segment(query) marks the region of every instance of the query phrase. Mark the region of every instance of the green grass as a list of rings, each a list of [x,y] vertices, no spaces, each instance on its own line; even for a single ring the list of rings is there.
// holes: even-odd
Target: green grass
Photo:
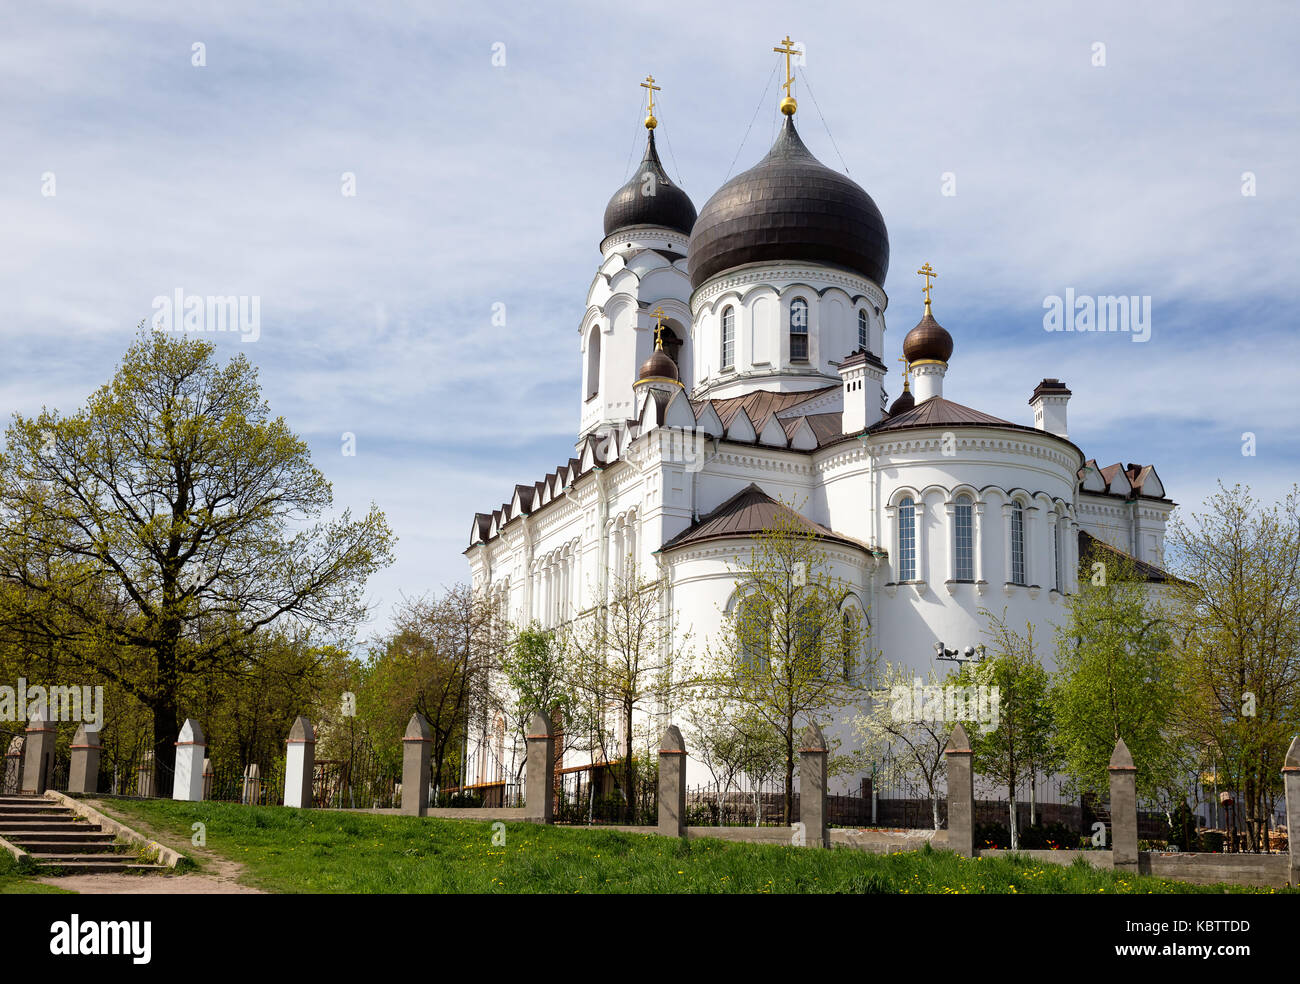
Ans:
[[[31,870],[20,870],[18,863],[8,851],[0,849],[0,894],[69,894],[66,890],[36,882],[31,876]]]
[[[512,823],[505,826],[505,844],[494,845],[491,823],[207,803],[112,800],[112,810],[141,820],[163,835],[188,839],[193,822],[206,824],[207,849],[244,864],[246,882],[273,892],[348,893],[853,893],[1223,893],[1225,886],[1195,886],[1146,877],[1124,877],[1080,863],[1070,866],[1037,863],[1021,857],[969,861],[947,852],[924,851],[883,856],[842,848],[826,851],[727,842],[705,839],[686,842],[646,835]],[[1230,887],[1229,891],[1269,891]]]

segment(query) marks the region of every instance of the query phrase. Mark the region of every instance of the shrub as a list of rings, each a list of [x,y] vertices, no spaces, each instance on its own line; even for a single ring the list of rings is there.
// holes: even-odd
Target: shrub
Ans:
[[[1058,822],[1044,824],[1027,827],[1021,832],[1019,840],[1022,848],[1029,850],[1054,850],[1077,849],[1080,843],[1080,835],[1066,824]]]
[[[1005,849],[1010,847],[1010,834],[1007,826],[997,823],[977,823],[974,829],[974,841],[976,849],[991,848],[1001,848]]]
[[[1224,844],[1224,832],[1207,830],[1201,833],[1197,839],[1197,848],[1200,852],[1217,853],[1222,853]]]

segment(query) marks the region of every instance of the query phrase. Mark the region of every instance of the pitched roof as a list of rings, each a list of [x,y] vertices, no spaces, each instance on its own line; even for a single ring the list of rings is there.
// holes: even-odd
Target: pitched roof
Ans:
[[[659,550],[669,550],[704,541],[754,535],[775,527],[779,518],[793,517],[796,525],[820,538],[866,550],[870,548],[859,541],[836,533],[808,519],[789,507],[767,495],[757,484],[752,483],[665,543]]]
[[[935,396],[918,403],[914,407],[899,414],[885,419],[868,429],[873,433],[915,427],[951,425],[972,425],[1032,430],[1024,425],[1017,424],[951,401],[939,396]]]
[[[1156,565],[1137,559],[1130,554],[1113,546],[1081,529],[1078,533],[1078,553],[1081,566],[1092,551],[1099,551],[1109,553],[1122,558],[1133,564],[1135,571],[1148,583],[1184,584],[1188,583],[1173,575]]]
[[[729,427],[732,420],[743,408],[757,431],[761,432],[770,416],[822,395],[830,391],[839,389],[838,384],[812,390],[793,392],[780,392],[757,390],[741,396],[710,400],[725,429]]]

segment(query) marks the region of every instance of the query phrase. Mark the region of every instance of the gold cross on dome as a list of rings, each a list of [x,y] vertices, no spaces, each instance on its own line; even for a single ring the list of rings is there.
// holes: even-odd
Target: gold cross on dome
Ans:
[[[800,53],[788,34],[780,46],[771,50],[785,55],[786,79],[782,84],[785,89],[786,97],[791,98],[791,87],[794,81],[791,71],[791,56]]]
[[[654,92],[661,91],[661,87],[656,85],[653,76],[648,74],[645,81],[639,85],[648,90],[648,117],[653,119],[654,113]]]
[[[653,313],[656,317],[657,321],[655,330],[656,350],[662,350],[663,346],[662,338],[665,327],[662,322],[664,312],[661,306],[655,309]]]
[[[910,373],[910,363],[908,359],[903,356],[896,360],[904,364],[903,373],[905,391],[909,389]]]
[[[937,279],[937,276],[928,261],[916,273],[925,277],[926,282],[924,288],[926,313],[929,313],[931,302],[931,278]]]

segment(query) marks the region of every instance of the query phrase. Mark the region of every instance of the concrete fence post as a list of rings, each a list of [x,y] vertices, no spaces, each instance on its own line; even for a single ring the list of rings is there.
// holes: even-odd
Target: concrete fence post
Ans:
[[[944,751],[947,775],[948,817],[948,848],[959,855],[968,858],[975,857],[974,822],[973,753],[967,734],[959,722],[954,728]]]
[[[526,738],[527,747],[526,758],[525,821],[546,824],[552,823],[554,815],[554,750],[551,733],[552,727],[549,715],[538,709],[530,717]]]
[[[203,776],[202,799],[206,801],[211,800],[215,778],[210,759],[205,757],[203,761]]]
[[[1116,870],[1136,873],[1138,866],[1138,838],[1136,796],[1136,769],[1131,755],[1121,737],[1117,742],[1108,766],[1110,791],[1111,843],[1113,865]]]
[[[203,764],[206,748],[206,742],[199,721],[187,717],[182,727],[176,745],[173,791],[173,800],[194,802],[203,800]]]
[[[1300,736],[1295,736],[1291,742],[1284,762],[1283,775],[1287,820],[1288,847],[1290,863],[1289,884],[1293,886],[1300,886]]]
[[[428,811],[431,767],[431,728],[427,718],[415,711],[410,720],[403,739],[403,766],[401,788],[400,811],[403,815],[426,816]]]
[[[260,766],[255,763],[247,765],[243,775],[243,785],[241,793],[241,804],[246,805],[256,805],[260,803],[262,779],[260,773]]]
[[[45,721],[45,712],[38,708],[36,713],[29,719],[25,736],[25,761],[22,791],[28,793],[42,794],[53,785],[54,752],[57,733],[54,723]]]
[[[308,808],[313,807],[313,787],[315,756],[315,740],[313,726],[303,715],[295,720],[286,743],[284,802],[285,807]]]
[[[24,748],[25,740],[23,736],[16,736],[11,739],[6,752],[3,779],[3,785],[0,790],[7,794],[11,793],[16,794],[22,792],[22,780],[24,772]]]
[[[101,751],[101,741],[98,729],[92,727],[88,728],[84,722],[78,726],[72,742],[68,792],[74,794],[93,794],[98,792],[98,779]]]
[[[137,796],[144,798],[152,798],[156,796],[155,752],[151,749],[143,753],[140,764],[137,769]]]
[[[803,733],[798,766],[800,806],[800,819],[806,846],[819,847],[830,847],[830,842],[827,821],[827,768],[828,750],[827,743],[819,726],[812,721]]]
[[[670,725],[662,736],[659,754],[658,799],[658,833],[665,836],[686,837],[686,751],[680,730],[674,725]]]

